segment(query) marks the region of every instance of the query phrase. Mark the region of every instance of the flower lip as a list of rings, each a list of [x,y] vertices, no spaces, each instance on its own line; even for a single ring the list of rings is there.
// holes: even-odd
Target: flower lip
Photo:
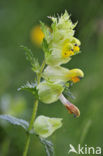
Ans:
[[[79,52],[80,51],[80,47],[76,44],[74,46],[74,50],[73,48],[74,52]]]
[[[62,55],[63,58],[67,58],[73,55],[74,55],[73,49],[69,50],[68,50],[64,52],[63,50]]]
[[[83,79],[83,76],[74,76],[76,77],[72,77],[71,81],[75,83],[81,81],[79,80]]]
[[[75,83],[80,81],[80,79],[76,76],[74,77],[72,77],[71,81]]]
[[[80,78],[80,80],[83,76],[84,78],[84,74],[82,70],[80,69],[73,69],[71,70],[70,70],[73,76],[71,77],[75,77],[75,76]]]

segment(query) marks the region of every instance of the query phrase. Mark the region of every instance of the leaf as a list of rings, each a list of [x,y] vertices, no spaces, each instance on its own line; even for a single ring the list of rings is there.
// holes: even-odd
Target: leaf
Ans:
[[[53,143],[50,141],[43,138],[39,137],[40,141],[45,147],[46,152],[47,156],[54,156],[54,150]]]
[[[52,31],[55,32],[56,30],[57,21],[54,21],[51,25]]]
[[[45,38],[43,40],[42,45],[43,51],[44,51],[46,56],[50,54],[51,53],[48,47],[48,42],[50,42],[51,36],[50,28],[47,26],[42,22],[40,22],[42,31],[43,31]]]
[[[1,119],[5,120],[14,125],[20,126],[26,130],[28,130],[29,124],[28,122],[22,119],[17,118],[10,115],[0,115],[0,119]]]
[[[32,67],[32,69],[33,71],[38,73],[40,69],[40,65],[39,64],[38,59],[36,59],[33,55],[31,50],[24,46],[19,46],[24,49],[26,55],[26,59],[31,63]]]
[[[28,61],[32,62],[33,57],[34,57],[32,53],[31,49],[29,49],[26,47],[22,45],[19,47],[23,48],[26,53],[26,57]]]
[[[42,44],[43,51],[44,51],[46,56],[50,55],[51,52],[49,51],[48,44],[45,38],[44,37]]]
[[[36,88],[37,84],[38,83],[31,83],[27,82],[27,83],[19,88],[18,87],[18,91],[25,90],[30,92],[37,97],[38,97],[38,93]]]
[[[44,34],[46,40],[48,41],[50,38],[51,33],[50,32],[50,28],[42,22],[40,20],[41,28],[41,29]]]
[[[40,22],[41,28],[44,34],[46,31],[47,26],[41,21]]]
[[[82,131],[80,140],[80,144],[84,144],[83,143],[89,131],[92,124],[92,120],[88,119],[90,120],[85,121],[85,125]]]

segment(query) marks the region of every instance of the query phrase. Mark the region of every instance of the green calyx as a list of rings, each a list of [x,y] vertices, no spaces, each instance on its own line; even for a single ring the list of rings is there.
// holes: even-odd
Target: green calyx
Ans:
[[[58,100],[60,95],[63,91],[64,89],[63,84],[55,82],[56,83],[45,81],[44,81],[40,83],[37,88],[38,90],[39,99],[44,103],[49,104],[54,102]]]
[[[41,115],[37,117],[34,123],[34,132],[40,136],[41,137],[46,138],[50,136],[51,134],[52,136],[52,133],[62,126],[62,119],[60,118],[52,118],[45,116]]]

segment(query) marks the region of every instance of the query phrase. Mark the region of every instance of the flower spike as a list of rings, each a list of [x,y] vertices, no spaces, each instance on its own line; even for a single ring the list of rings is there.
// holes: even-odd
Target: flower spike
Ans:
[[[79,82],[84,76],[84,74],[82,70],[77,68],[73,69],[68,69],[60,65],[68,63],[71,59],[71,57],[79,53],[80,53],[80,48],[81,42],[75,36],[74,38],[75,32],[74,28],[76,27],[77,23],[73,24],[67,11],[65,11],[63,15],[62,13],[61,16],[53,17],[48,17],[50,18],[52,22],[51,27],[49,27],[43,23],[41,21],[41,29],[44,35],[43,37],[42,48],[44,52],[45,56],[45,62],[47,66],[46,67],[41,74],[43,81],[39,83],[37,87],[39,100],[43,102],[43,103],[50,104],[57,101],[59,99],[64,105],[71,114],[74,114],[74,116],[78,117],[80,116],[80,112],[78,108],[68,100],[64,97],[63,92],[66,88],[66,83],[68,83],[69,84],[68,88],[70,88],[70,84],[73,84]]]

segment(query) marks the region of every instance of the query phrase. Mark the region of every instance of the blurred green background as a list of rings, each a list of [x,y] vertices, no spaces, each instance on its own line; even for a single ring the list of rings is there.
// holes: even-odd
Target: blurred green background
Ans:
[[[52,0],[53,1],[45,0],[44,1],[38,0],[0,0],[0,114],[5,114],[9,113],[15,116],[23,118],[29,121],[31,115],[34,99],[32,95],[26,92],[18,92],[17,90],[24,82],[24,84],[28,81],[32,82],[34,80],[35,74],[31,71],[29,63],[26,61],[24,52],[20,47],[20,45],[24,45],[28,47],[32,50],[34,54],[39,60],[41,62],[43,58],[43,53],[41,49],[34,45],[31,41],[30,37],[30,33],[33,27],[39,24],[40,20],[44,22],[49,26],[50,22],[47,18],[47,16],[52,16],[54,15],[64,13],[65,9],[71,14],[71,18],[73,22],[79,21],[76,28],[76,32],[75,36],[79,38],[82,44],[81,49],[82,53],[80,55],[74,56],[72,60],[67,64],[65,66],[71,69],[74,68],[81,68],[85,74],[85,78],[81,81],[72,87],[72,91],[76,98],[75,100],[69,99],[80,108],[81,114],[80,118],[73,118],[67,111],[59,101],[51,105],[39,104],[38,115],[40,114],[52,117],[63,117],[63,127],[55,132],[49,139],[53,141],[55,149],[55,156],[68,156],[69,144],[75,145],[76,149],[78,144],[91,146],[94,147],[99,146],[103,147],[103,1],[101,0]],[[11,124],[0,122],[0,156],[21,156],[24,146],[26,138],[26,135],[22,129],[22,128],[12,126]],[[32,136],[29,151],[27,156],[46,156],[44,148],[39,142],[36,137]]]

